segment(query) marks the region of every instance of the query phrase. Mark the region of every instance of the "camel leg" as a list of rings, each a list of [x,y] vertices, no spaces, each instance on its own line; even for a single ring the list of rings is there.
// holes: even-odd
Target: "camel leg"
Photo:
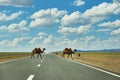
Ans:
[[[64,52],[61,57],[62,60],[62,56],[65,60],[64,54],[65,56]]]
[[[72,60],[73,58],[72,57],[72,53],[71,56]]]
[[[31,54],[31,59],[33,55],[34,54]]]
[[[32,53],[31,55],[31,59],[32,57],[35,58],[34,55],[34,53]]]
[[[32,55],[31,53],[31,57],[32,59]]]
[[[39,55],[38,53],[37,58],[38,60]]]
[[[33,54],[33,58],[36,58],[34,56]]]
[[[65,58],[65,53],[63,56],[64,60]]]
[[[41,58],[42,60],[42,56],[43,55],[39,54]]]
[[[62,53],[61,58],[62,60],[63,55]]]
[[[32,57],[35,58],[34,55],[35,54],[31,55],[31,59]]]
[[[67,58],[68,60],[69,57],[69,53]]]

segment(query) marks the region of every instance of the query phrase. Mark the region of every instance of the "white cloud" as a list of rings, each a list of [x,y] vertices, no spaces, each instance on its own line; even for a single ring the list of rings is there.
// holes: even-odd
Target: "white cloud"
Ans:
[[[27,52],[32,50],[30,44],[28,48],[28,44],[27,44],[29,39],[31,38],[29,37],[25,36],[27,37],[23,36],[25,37],[18,37],[11,40],[4,40],[0,41],[0,51],[6,51],[4,52],[8,51],[12,52],[10,51],[14,52],[12,51],[17,52],[15,51],[25,52],[23,51]]]
[[[117,4],[118,3],[119,5],[120,1],[120,0],[113,0],[113,2]]]
[[[0,41],[0,45],[4,45],[10,41],[7,40],[2,40],[4,41]]]
[[[64,47],[68,47],[69,45],[73,45],[73,43],[75,43],[75,40],[69,40],[67,37],[61,36],[61,37],[54,36],[50,34],[50,35],[45,34],[45,33],[41,32],[37,34],[37,36],[36,37],[33,37],[33,39],[31,41],[29,41],[29,44],[32,45],[33,47],[45,47],[49,53],[49,51],[60,50],[60,49],[63,49]],[[38,34],[40,34],[42,37],[41,39],[40,36]],[[45,35],[43,35],[44,33]],[[42,35],[41,34],[42,34]]]
[[[85,14],[78,11],[71,13],[70,15],[66,14],[61,20],[61,25],[64,26],[71,26],[75,27],[87,25],[91,25],[104,19],[105,19],[105,17],[101,17],[97,16],[93,17],[87,17],[84,15]]]
[[[91,28],[91,26],[81,26],[77,27],[59,27],[61,28],[57,31],[63,34],[65,34],[70,35],[74,33],[79,34],[84,34],[89,32]]]
[[[115,3],[110,3],[102,2],[104,3],[100,4],[97,6],[92,7],[92,8],[85,11],[84,16],[88,17],[92,17],[99,16],[97,17],[107,16],[113,14],[119,14],[120,12],[120,5],[118,5]]]
[[[99,6],[94,6],[90,9],[88,9],[83,13],[83,17],[91,21],[89,22],[92,24],[93,24],[103,20],[108,19],[109,16],[113,14],[120,14],[120,4],[114,3],[115,2],[111,3],[108,3],[104,2],[98,5]]]
[[[58,23],[60,18],[66,14],[67,12],[63,10],[59,10],[56,8],[50,8],[52,9],[41,10],[37,12],[34,13],[30,18],[35,20],[31,21],[30,26],[31,27],[47,27],[51,26],[56,23]]]
[[[48,19],[42,18],[44,19],[35,19],[35,21],[33,21],[30,23],[30,27],[47,27],[52,26],[51,20],[52,21],[55,21],[51,19],[52,20]],[[54,23],[55,22],[53,22],[53,23]]]
[[[6,30],[10,32],[15,32],[24,31],[28,31],[29,29],[25,26],[27,25],[27,21],[26,20],[22,20],[22,21],[17,24],[18,23],[13,23],[7,26],[4,26],[4,25],[0,27],[0,30]]]
[[[52,37],[54,36],[50,35],[43,41],[43,44],[47,44],[47,45],[51,43],[52,41]]]
[[[13,41],[9,42],[9,45],[11,45],[15,46],[19,44],[19,43],[29,39],[28,37],[21,37],[19,38],[15,38]]]
[[[82,50],[80,49],[85,50],[98,50],[112,48],[110,49],[114,48],[112,49],[116,48],[120,48],[120,43],[119,42],[120,38],[116,37],[109,38],[104,40],[101,40],[100,38],[93,36],[86,36],[78,38],[71,40],[71,39],[64,36],[62,37],[56,38],[54,41],[56,46],[55,47],[57,51],[57,48],[61,50],[62,50],[66,47],[71,47],[73,49],[75,48],[78,49]]]
[[[95,32],[107,32],[112,30],[110,29],[100,29]]]
[[[78,12],[80,11],[75,11],[77,12],[74,12],[69,15],[66,14],[61,20],[61,25],[68,26],[73,26],[85,24],[85,21],[83,17],[82,18],[82,13]]]
[[[4,47],[10,47],[13,46],[11,47],[18,46],[19,46],[21,42],[24,43],[24,41],[28,40],[30,38],[28,37],[17,37],[19,38],[14,38],[14,39],[10,41],[11,40],[6,40],[0,41],[0,45]]]
[[[55,50],[59,49],[57,50],[62,50],[66,47],[76,48],[78,47],[76,47],[78,43],[76,42],[80,41],[76,39],[72,40],[70,39],[66,36],[63,36],[59,37],[54,37],[53,41],[54,39],[54,47],[57,49]]]
[[[79,46],[80,44],[81,48],[81,49],[85,49],[86,51],[86,49],[91,50],[95,50],[108,49],[113,49],[120,48],[120,43],[119,42],[120,38],[116,37],[112,37],[107,39],[100,39],[99,37],[91,36],[84,36],[86,37],[81,37],[78,43]],[[80,43],[79,44],[79,42],[80,42]]]
[[[120,29],[118,29],[120,24],[120,20],[118,20],[111,22],[106,22],[99,24],[96,22],[104,22],[101,20],[105,20],[108,19],[109,15],[115,14],[119,15],[120,13],[120,7],[118,3],[118,2],[109,3],[103,2],[105,3],[102,3],[97,6],[95,6],[90,9],[89,9],[82,13],[78,11],[73,12],[69,14],[67,11],[63,10],[58,10],[57,8],[53,8],[44,10],[40,10],[31,15],[29,19],[31,19],[32,20],[29,25],[31,27],[43,27],[56,26],[56,24],[61,27],[58,28],[58,32],[63,34],[67,34],[68,35],[61,36],[57,33],[58,34],[57,36],[55,31],[54,35],[48,33],[40,32],[35,36],[28,39],[22,38],[24,37],[15,38],[12,40],[6,40],[0,41],[0,50],[4,49],[1,47],[6,46],[8,47],[21,45],[23,46],[17,48],[21,49],[20,48],[24,50],[24,49],[28,48],[32,50],[31,47],[33,48],[36,47],[46,47],[47,49],[47,51],[62,50],[66,47],[68,47],[80,49],[96,49],[115,48],[120,48],[120,42],[119,44],[120,38],[118,37],[119,34],[120,36]],[[3,29],[4,30],[11,32],[25,31],[30,30],[26,27],[27,25],[27,21],[25,20],[20,21],[22,22],[16,23],[11,23],[10,25],[6,26],[7,25],[0,26],[0,33]],[[3,13],[0,13],[0,22],[12,20],[17,18],[23,13],[21,10],[21,14],[19,10],[19,12],[8,15]],[[96,32],[108,32],[112,31],[110,37],[112,38],[105,37],[105,35],[101,36],[94,36],[95,33],[90,32],[89,36],[83,35],[91,31],[92,26],[97,26],[95,25],[101,26],[101,27],[97,27],[98,31]],[[23,42],[27,40],[28,44],[27,43],[23,44],[27,46],[24,46],[20,43],[25,43]],[[101,28],[103,26],[108,27],[106,28]],[[111,28],[116,28],[116,30],[114,30]],[[117,35],[116,37],[112,35]],[[10,0],[5,0],[8,1],[12,1]],[[96,28],[94,27],[93,28],[96,30]],[[109,26],[111,29],[108,29]],[[77,36],[76,38],[76,34],[78,34]],[[13,49],[17,49],[16,47]],[[0,1],[2,2],[4,0]],[[8,5],[13,5],[11,4],[10,4]],[[78,4],[76,5],[81,5],[79,4]],[[22,5],[20,6],[25,6],[23,5]],[[29,36],[34,36],[32,35],[31,35]],[[75,33],[75,37],[74,35]],[[72,35],[72,39],[71,37]]]
[[[120,14],[120,5],[116,4],[118,3],[112,2],[114,3],[108,3],[104,2],[98,5],[99,6],[94,6],[90,9],[88,9],[83,13],[82,13],[78,11],[71,13],[70,15],[66,14],[65,15],[61,20],[61,25],[64,26],[77,26],[77,28],[79,24],[79,26],[82,25],[80,26],[87,25],[93,25],[93,24],[103,20],[108,19],[109,15],[116,14]]]
[[[34,0],[0,0],[0,5],[8,6],[21,7],[25,7],[30,5],[30,3]]]
[[[117,30],[113,30],[111,33],[111,35],[120,35],[120,28]]]
[[[109,48],[114,48],[112,49],[120,48],[120,42],[119,44],[120,38],[118,37],[113,37],[109,38],[105,40],[102,41],[102,44],[104,45],[102,45],[104,49]]]
[[[81,6],[85,4],[85,1],[81,0],[76,0],[71,4],[74,6]]]
[[[54,40],[53,35],[49,34],[51,35],[47,35],[47,34],[43,32],[39,32],[38,34],[29,41],[29,44],[33,46],[34,47],[48,47],[52,44],[54,46],[52,43],[54,43],[53,40]]]
[[[117,21],[110,22],[106,22],[99,24],[98,25],[98,26],[102,27],[115,28],[119,28],[120,26],[120,20],[115,20]]]
[[[39,39],[40,41],[41,37],[34,37],[36,38],[31,38],[33,39],[29,41],[29,44],[36,44],[36,41],[37,43]]]
[[[40,43],[44,43],[42,41],[45,39],[46,33],[42,32],[39,32],[36,37],[33,37],[29,42],[29,44],[33,44],[38,45]]]
[[[77,33],[81,34],[84,33],[88,33],[90,31],[91,27],[92,26],[81,26],[77,28]]]
[[[0,22],[7,21],[8,21],[18,18],[21,14],[25,13],[22,11],[18,11],[20,12],[13,13],[10,15],[9,16],[4,13],[0,13]]]
[[[62,50],[66,47],[71,47],[72,49],[76,48],[77,49],[87,50],[96,49],[100,50],[101,49],[115,48],[119,48],[120,47],[119,44],[120,46],[119,42],[120,38],[116,38],[116,37],[109,38],[105,40],[101,40],[99,37],[91,36],[78,37],[74,39],[69,38],[71,37],[65,36],[54,36],[50,34],[51,35],[47,35],[43,32],[38,33],[36,36],[37,37],[33,37],[33,39],[16,38],[11,41],[6,40],[2,41],[0,41],[0,45],[10,44],[6,46],[19,46],[20,43],[22,42],[22,43],[26,40],[31,40],[28,42],[30,43],[25,45],[29,45],[29,50],[31,50],[36,47],[40,47],[41,48],[45,47],[47,49],[46,52],[54,51],[58,51]],[[24,47],[25,49],[25,46],[21,46],[18,48],[20,48]],[[42,36],[42,38],[40,38],[40,35]],[[39,34],[40,34],[39,36],[38,34]],[[46,35],[43,35],[44,34]],[[115,46],[112,46],[113,45]]]
[[[48,52],[51,51],[63,50],[65,47],[71,47],[72,49],[76,48],[77,49],[90,50],[94,49],[98,50],[102,49],[115,48],[119,48],[120,46],[119,47],[119,42],[120,38],[114,37],[103,40],[102,38],[102,41],[99,37],[91,36],[77,37],[79,38],[71,39],[70,37],[64,36],[56,37],[58,36],[48,35],[47,37],[43,37],[45,38],[40,42],[42,43],[38,43],[41,45],[37,45],[41,47],[46,47],[46,48]],[[45,42],[47,44],[42,44]],[[115,46],[112,46],[113,45]]]
[[[38,36],[44,36],[46,34],[44,32],[40,32],[39,31]]]
[[[86,36],[85,39],[85,45],[87,45],[91,43],[91,41],[96,40],[95,36]]]
[[[36,18],[40,18],[49,17],[47,18],[52,17],[58,18],[61,17],[68,12],[65,12],[67,11],[61,10],[60,11],[56,8],[53,8],[49,9],[49,8],[45,10],[43,9],[39,11],[34,13],[31,17],[31,18],[36,19]]]

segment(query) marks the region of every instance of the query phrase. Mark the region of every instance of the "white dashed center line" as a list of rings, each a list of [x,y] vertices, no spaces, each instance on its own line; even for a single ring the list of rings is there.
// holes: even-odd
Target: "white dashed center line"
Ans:
[[[43,60],[40,61],[43,62]]]
[[[41,65],[42,64],[38,64],[37,67],[40,67]]]
[[[32,80],[33,79],[35,75],[31,75],[26,79],[28,80]]]

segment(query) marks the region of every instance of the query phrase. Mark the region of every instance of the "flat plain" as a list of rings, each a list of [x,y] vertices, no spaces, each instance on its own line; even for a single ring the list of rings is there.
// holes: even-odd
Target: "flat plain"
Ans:
[[[22,58],[30,56],[30,52],[0,52],[0,62],[7,61],[11,60],[16,59]]]
[[[120,52],[80,52],[81,56],[78,56],[79,52],[77,52],[73,55],[74,59],[73,60],[87,64],[97,67],[110,71],[115,73],[120,74]],[[61,56],[62,53],[57,53],[57,55],[54,51],[53,54],[60,56]],[[65,57],[67,58],[67,54]],[[71,57],[68,58],[71,59]]]

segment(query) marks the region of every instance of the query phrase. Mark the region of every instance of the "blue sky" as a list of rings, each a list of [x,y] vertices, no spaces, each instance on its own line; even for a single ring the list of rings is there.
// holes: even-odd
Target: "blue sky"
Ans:
[[[77,48],[75,49],[86,50],[90,50],[111,49],[120,49],[120,0],[51,0],[0,0],[0,51],[22,51],[20,52],[27,51],[32,51],[33,48],[37,47],[44,48],[44,46],[47,50],[47,52],[54,51],[58,51],[62,50],[66,47]]]

